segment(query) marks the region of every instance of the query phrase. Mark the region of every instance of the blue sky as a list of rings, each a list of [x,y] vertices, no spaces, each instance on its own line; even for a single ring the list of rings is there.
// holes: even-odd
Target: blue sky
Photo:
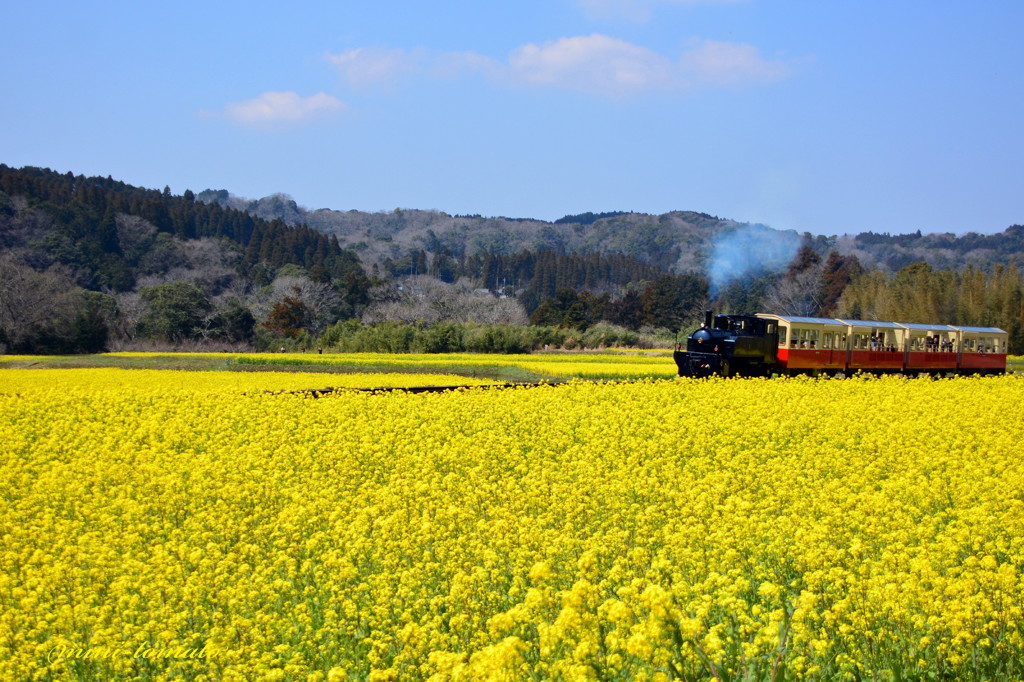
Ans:
[[[631,210],[650,213],[689,210],[818,234],[877,232],[997,232],[1024,220],[1024,40],[1024,2],[1010,1],[593,0],[294,2],[7,2],[3,3],[5,58],[0,64],[4,95],[0,113],[0,162],[112,177],[135,185],[197,191],[220,187],[250,199],[282,191],[307,208],[390,210],[398,207],[546,219],[587,211]]]

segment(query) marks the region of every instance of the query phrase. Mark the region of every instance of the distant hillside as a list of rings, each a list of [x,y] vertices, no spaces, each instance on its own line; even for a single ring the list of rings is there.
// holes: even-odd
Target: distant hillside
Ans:
[[[474,216],[454,216],[438,211],[396,209],[390,212],[374,213],[325,209],[305,210],[287,195],[279,194],[252,201],[237,199],[224,190],[208,190],[197,195],[197,199],[243,210],[267,220],[279,219],[294,224],[300,223],[337,237],[341,246],[357,251],[365,266],[400,258],[412,250],[423,250],[433,253],[445,252],[455,256],[489,254],[508,256],[518,252],[550,249],[565,253],[622,253],[664,271],[685,272],[701,271],[708,252],[717,235],[740,228],[741,223],[694,212],[681,211],[658,215],[619,212],[568,216],[553,223],[540,220]]]
[[[852,236],[844,236],[833,240],[838,250],[842,253],[856,255],[863,263],[895,271],[917,262],[926,262],[936,269],[959,270],[970,265],[985,270],[996,264],[1007,264],[1013,261],[1019,265],[1024,263],[1024,225],[1012,225],[1000,233],[987,235],[974,232],[959,236],[950,233],[922,234],[920,230],[911,234],[895,235],[867,232]]]
[[[285,265],[300,266],[322,281],[339,280],[359,268],[355,256],[341,248],[337,241],[315,230],[276,219],[267,220],[215,204],[196,202],[192,191],[178,197],[165,190],[140,189],[108,178],[76,176],[37,168],[14,169],[0,164],[0,246],[40,270],[56,263],[69,268],[80,286],[91,290],[132,291],[139,279],[161,274],[178,265],[184,245],[195,240],[212,240],[222,251],[235,253],[233,261],[238,276],[265,280]]]
[[[23,352],[78,352],[105,349],[115,337],[127,343],[154,338],[173,344],[198,340],[248,344],[257,333],[256,324],[280,297],[274,288],[300,289],[328,292],[333,296],[330,320],[358,313],[370,285],[355,254],[340,247],[336,239],[308,227],[265,219],[213,203],[197,202],[190,190],[179,196],[163,191],[134,187],[110,178],[90,177],[30,167],[16,169],[0,164],[0,346]],[[327,316],[304,310],[303,323],[312,328]]]
[[[769,233],[772,229],[689,211],[676,211],[659,215],[629,212],[589,213],[567,216],[553,222],[502,217],[454,216],[438,211],[396,209],[389,212],[370,213],[353,210],[303,209],[288,195],[276,194],[257,200],[240,199],[223,190],[200,192],[196,199],[246,211],[265,220],[281,220],[291,224],[302,224],[336,237],[341,245],[357,252],[366,267],[387,259],[396,260],[416,250],[459,256],[481,254],[507,255],[546,248],[565,253],[620,253],[663,270],[678,273],[706,273],[713,247],[724,236],[750,226]],[[983,268],[1013,260],[1024,264],[1024,227],[1016,224],[997,234],[914,234],[895,235],[866,232],[855,235],[802,235],[801,240],[823,256],[834,250],[844,255],[855,255],[866,266],[896,271],[912,263],[924,261],[936,268],[957,270],[970,265]]]
[[[682,210],[658,215],[619,211],[568,215],[556,221],[447,214],[439,211],[407,210],[373,213],[302,208],[282,193],[251,202],[221,190],[177,195],[106,179],[29,167],[16,169],[0,164],[0,352],[75,352],[152,344],[238,344],[266,349],[311,342],[339,321],[492,324],[533,324],[583,329],[603,321],[632,330],[685,328],[709,306],[724,312],[779,311],[794,315],[874,315],[878,319],[994,325],[1010,330],[1013,348],[1024,348],[1024,320],[1019,313],[1024,274],[1008,262],[1024,263],[1024,226],[1014,225],[999,234],[938,234],[814,236]]]

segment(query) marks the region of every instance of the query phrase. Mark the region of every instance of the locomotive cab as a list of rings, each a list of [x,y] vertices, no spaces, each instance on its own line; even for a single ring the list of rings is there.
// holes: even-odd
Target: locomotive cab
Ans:
[[[679,343],[673,355],[681,376],[705,377],[714,374],[725,376],[739,375],[750,376],[769,376],[775,361],[775,352],[778,342],[778,327],[775,321],[748,315],[714,315],[708,310],[703,325],[688,336],[685,351]]]

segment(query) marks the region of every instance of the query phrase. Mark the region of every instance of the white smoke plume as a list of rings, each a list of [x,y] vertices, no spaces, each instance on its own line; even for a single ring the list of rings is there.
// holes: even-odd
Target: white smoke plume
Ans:
[[[748,276],[754,276],[783,269],[792,261],[802,243],[799,235],[792,231],[781,232],[759,224],[747,224],[734,231],[721,235],[713,244],[708,263],[708,280],[713,295],[735,280]]]

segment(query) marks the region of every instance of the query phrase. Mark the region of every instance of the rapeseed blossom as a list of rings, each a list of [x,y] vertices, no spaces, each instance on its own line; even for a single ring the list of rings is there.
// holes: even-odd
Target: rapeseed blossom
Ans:
[[[421,353],[396,354],[390,353],[329,353],[321,354],[299,353],[233,353],[209,353],[195,354],[205,358],[222,357],[225,361],[250,366],[303,365],[325,367],[342,367],[348,369],[387,367],[400,371],[410,371],[452,365],[490,373],[507,368],[517,368],[556,378],[621,379],[634,378],[671,378],[678,374],[673,362],[666,362],[664,354],[617,354],[592,352],[587,353],[513,354],[501,355],[473,353]],[[120,352],[107,354],[116,357],[152,357],[153,353]],[[174,356],[194,355],[187,353],[178,353]]]
[[[348,375],[318,375],[312,387],[265,374],[205,373],[199,384],[171,373],[107,370],[0,370],[0,679],[396,680],[888,678],[1007,679],[1024,677],[1024,412],[1024,381],[1014,379],[686,380],[572,384],[500,391],[474,389],[431,395],[336,393],[320,397],[262,391],[321,387]]]
[[[161,393],[178,391],[207,393],[220,392],[299,391],[310,389],[485,385],[497,383],[493,380],[444,374],[387,372],[382,373],[262,372],[194,371],[102,368],[98,369],[62,369],[0,370],[0,393],[43,392],[50,390],[80,392],[85,391],[144,392]]]

